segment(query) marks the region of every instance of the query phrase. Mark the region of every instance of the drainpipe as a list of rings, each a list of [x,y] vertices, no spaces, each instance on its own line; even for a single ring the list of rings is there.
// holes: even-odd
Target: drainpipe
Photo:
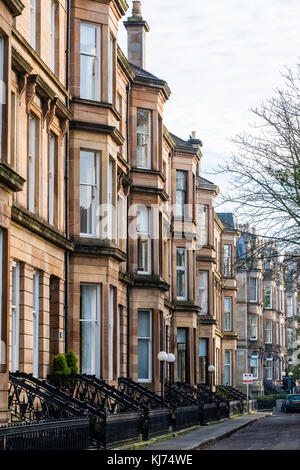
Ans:
[[[69,237],[69,125],[66,134],[65,165],[65,230],[67,240]],[[66,50],[66,89],[68,93],[66,99],[66,106],[69,111],[70,108],[69,90],[70,74],[70,27],[71,5],[71,0],[67,0],[67,27]],[[69,250],[66,250],[65,257],[65,303],[64,307],[65,319],[65,352],[69,351],[68,350],[68,318],[69,296]]]
[[[127,374],[127,378],[130,378],[130,291],[131,289],[129,284],[127,284],[127,368],[126,372]],[[126,143],[127,161],[129,161],[130,146],[129,143],[129,107],[130,91],[131,87],[129,82],[126,87]],[[126,265],[127,275],[129,272],[129,267],[130,269],[129,260],[129,202],[129,196],[127,199],[127,239],[126,244],[127,256]]]

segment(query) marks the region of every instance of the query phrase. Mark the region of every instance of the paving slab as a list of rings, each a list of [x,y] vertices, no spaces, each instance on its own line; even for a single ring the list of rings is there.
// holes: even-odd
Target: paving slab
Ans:
[[[253,413],[243,416],[229,419],[220,423],[208,425],[198,430],[173,438],[164,441],[160,441],[154,444],[144,446],[139,448],[139,450],[191,450],[195,450],[200,447],[214,443],[221,439],[229,436],[252,423],[271,415],[271,412],[256,412],[258,413]]]

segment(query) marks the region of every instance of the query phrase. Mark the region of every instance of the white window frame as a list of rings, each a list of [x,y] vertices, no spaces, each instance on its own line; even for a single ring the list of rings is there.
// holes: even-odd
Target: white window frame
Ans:
[[[33,49],[36,49],[36,31],[37,13],[37,9],[36,0],[30,0],[30,44]]]
[[[112,380],[114,379],[114,318],[115,296],[115,291],[113,286],[110,286],[110,290],[109,317],[109,379]]]
[[[33,377],[38,378],[39,374],[39,276],[39,271],[35,271],[33,278]]]
[[[188,177],[187,172],[184,170],[176,170],[176,217],[184,217],[185,215],[185,207],[187,203],[187,199]],[[184,185],[184,189],[182,189],[178,188],[177,180],[177,176],[180,172],[183,176]],[[178,193],[183,194],[184,194],[184,202],[182,207],[181,203],[183,199],[178,197]]]
[[[251,365],[251,361],[254,360],[256,361],[256,366],[255,366],[257,372],[256,376],[254,373],[253,375],[253,379],[256,380],[258,379],[259,373],[259,369],[258,354],[256,353],[251,353],[250,360],[250,369],[252,374],[252,367],[255,367],[253,366]]]
[[[6,90],[6,85],[4,82],[5,73],[4,68],[5,63],[4,58],[4,54],[5,40],[4,36],[0,33],[0,160],[2,157],[2,153],[3,131],[2,127],[3,115],[3,102],[5,98]]]
[[[20,318],[20,263],[13,261],[12,266],[12,296],[11,319],[11,332],[12,338],[11,345],[11,364],[12,372],[17,372],[19,369],[19,336],[20,324],[19,326]],[[15,269],[15,286],[14,283],[14,277],[13,272]],[[14,302],[14,296],[16,301]]]
[[[48,221],[50,225],[54,225],[54,214],[55,192],[55,159],[56,141],[56,137],[50,133],[49,140],[49,168],[48,189],[49,196],[48,205]]]
[[[249,293],[250,297],[250,302],[257,303],[258,301],[258,278],[254,277],[250,277],[249,283],[250,291]],[[251,281],[252,279],[255,280],[256,285],[255,288],[255,299],[251,297],[252,290]]]
[[[137,218],[137,224],[138,240],[140,236],[143,240],[147,239],[148,255],[147,262],[148,266],[148,270],[142,270],[138,269],[136,274],[149,275],[150,275],[152,271],[151,260],[151,208],[148,208],[143,206],[141,210],[147,210],[148,222],[148,233],[144,232],[141,232],[139,228],[139,218],[140,208],[138,209]],[[138,252],[137,254],[139,259],[139,242],[138,244]],[[143,259],[145,257],[143,253],[142,254]],[[139,268],[139,264],[138,262],[138,266]]]
[[[150,317],[150,336],[148,337],[139,337],[138,335],[138,342],[140,338],[141,339],[145,340],[146,338],[148,341],[148,350],[149,354],[148,365],[148,378],[144,379],[142,379],[138,378],[138,382],[143,383],[151,383],[152,381],[152,326],[152,321],[153,317],[152,312],[151,310],[143,309],[139,309],[138,312],[145,312],[149,313]]]
[[[209,207],[208,205],[204,204],[199,204],[198,209],[198,236],[200,247],[207,246],[208,244],[208,240],[209,236],[208,229]]]
[[[87,322],[91,322],[95,323],[95,335],[96,333],[95,342],[95,350],[94,354],[95,364],[95,374],[97,378],[101,378],[101,297],[100,284],[88,283],[80,283],[80,297],[81,295],[81,287],[92,287],[96,288],[96,318],[93,320],[86,320],[81,318],[81,311],[80,314],[80,323]],[[81,350],[81,343],[80,345],[80,352]],[[80,342],[81,340],[81,334],[80,336]]]
[[[223,271],[224,277],[231,277],[232,275],[232,245],[230,244],[224,244],[223,250],[224,260]],[[228,249],[228,253],[227,251]]]
[[[114,84],[115,56],[115,40],[111,33],[109,39],[109,77],[108,81],[109,89],[109,103],[114,103]]]
[[[187,262],[187,252],[186,248],[182,248],[178,247],[176,249],[176,275],[177,295],[177,300],[187,300],[188,294],[188,281]],[[184,273],[184,296],[179,296],[178,293],[178,278],[177,274],[179,271]],[[183,251],[184,253],[184,265],[182,266],[178,266],[177,263],[177,257],[178,251]]]
[[[270,286],[265,286],[264,291],[264,309],[272,309],[272,301],[273,303],[272,294],[272,287]],[[266,294],[268,290],[270,293],[270,305],[268,306],[266,306]]]
[[[232,304],[233,306],[232,298],[231,296],[228,296],[224,297],[224,331],[232,331]],[[226,310],[226,300],[229,299],[230,306],[230,310]],[[229,327],[227,327],[227,318],[229,314]]]
[[[272,330],[272,320],[266,320],[265,323],[265,344],[272,344],[272,335],[273,337]],[[269,335],[269,339],[268,337]]]
[[[85,152],[94,154],[96,164],[95,167],[95,184],[89,184],[80,182],[80,186],[88,186],[93,188],[92,195],[93,202],[92,209],[92,233],[86,233],[80,232],[80,237],[91,238],[96,238],[100,235],[98,233],[99,229],[97,221],[97,213],[99,206],[100,201],[99,200],[100,189],[99,186],[99,164],[100,166],[99,160],[100,160],[98,152],[92,150],[84,149],[80,149],[80,160],[82,157],[82,153]],[[81,220],[80,223],[81,226]],[[94,197],[93,195],[94,192]]]
[[[101,80],[101,29],[100,25],[90,22],[84,21],[80,21],[80,37],[82,33],[82,27],[87,26],[91,26],[95,28],[96,34],[96,55],[89,54],[85,52],[81,51],[81,40],[80,43],[80,64],[81,62],[81,56],[86,56],[95,58],[95,69],[94,82],[95,92],[92,98],[85,96],[81,85],[80,88],[80,98],[95,101],[101,101],[101,85],[102,87]],[[85,71],[80,71],[80,76],[85,73]],[[80,84],[82,85],[82,80]]]
[[[232,350],[225,350],[224,353],[224,385],[227,385],[232,386]],[[226,368],[229,368],[229,383],[225,383],[226,372]],[[226,353],[229,353],[229,362],[226,362]]]
[[[148,117],[148,133],[139,131],[137,125],[137,168],[144,169],[151,169],[151,165],[152,147],[152,115],[151,111],[146,109],[141,108],[137,108],[137,116],[139,111],[141,111],[147,113]],[[138,159],[139,136],[147,136],[149,140],[148,150],[146,166],[143,166],[139,164]]]
[[[56,23],[56,9],[57,7],[56,0],[51,0],[51,59],[50,68],[54,74],[55,70],[55,62],[56,56],[55,52],[56,52],[55,44],[56,26],[55,21]]]
[[[114,163],[111,158],[110,160],[109,158],[109,165],[108,186],[108,231],[107,235],[109,240],[112,240],[113,236],[113,215],[114,213],[113,206],[114,194],[113,196],[114,184]]]
[[[206,297],[205,308],[205,310],[201,309],[200,314],[201,315],[208,315],[209,305],[209,280],[208,271],[202,270],[199,273],[199,306],[202,307],[201,302],[201,292],[203,292],[203,296]],[[202,285],[202,280],[204,280],[204,285]]]
[[[34,212],[35,210],[35,186],[36,174],[35,170],[36,164],[36,157],[37,151],[36,153],[37,135],[37,119],[30,115],[29,118],[29,144],[28,167],[28,179],[27,183],[28,193],[28,207],[29,211]]]
[[[273,380],[273,356],[272,358],[268,356],[266,359],[266,363],[267,365],[265,367],[265,376],[266,380]]]
[[[257,341],[258,339],[258,316],[256,315],[249,315],[249,337],[250,341]],[[256,331],[256,335],[255,336],[251,336],[251,331],[252,327],[255,327]],[[252,320],[256,319],[255,320],[255,321]]]

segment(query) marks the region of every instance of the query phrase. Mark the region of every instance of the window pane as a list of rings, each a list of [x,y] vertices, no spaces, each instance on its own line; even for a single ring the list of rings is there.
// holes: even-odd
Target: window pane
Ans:
[[[151,334],[151,327],[150,323],[151,319],[151,315],[150,312],[144,311],[139,311],[138,314],[138,337],[141,338],[150,338]]]
[[[83,53],[96,56],[97,52],[97,27],[94,25],[85,23],[81,23],[80,30],[80,49],[81,53]]]
[[[199,273],[199,305],[201,308],[201,314],[204,315],[208,313],[208,272],[204,271],[203,271]]]
[[[185,291],[185,271],[177,271],[177,297],[181,297],[183,298],[186,296]]]
[[[178,328],[177,331],[177,343],[182,343],[186,344],[186,329],[184,328]]]
[[[177,267],[184,267],[185,265],[185,250],[183,249],[178,249],[177,252]]]
[[[138,378],[140,379],[144,379],[144,380],[148,379],[150,375],[149,372],[149,342],[147,339],[143,340],[144,339],[139,339],[138,342]]]
[[[94,101],[96,98],[95,87],[96,65],[96,58],[88,56],[81,55],[80,60],[80,67],[81,71],[80,78],[80,94],[81,98],[89,99]]]
[[[137,114],[137,132],[140,134],[144,134],[149,135],[149,111],[145,110],[138,109]]]
[[[92,192],[92,187],[86,186],[81,186],[80,191],[80,233],[87,234],[93,234],[93,215]]]
[[[199,356],[202,357],[206,357],[207,355],[207,339],[200,339],[199,342]]]
[[[150,112],[148,111],[139,109],[137,112],[137,166],[141,168],[151,168],[150,160],[151,150],[150,127]]]
[[[81,319],[84,320],[90,320],[95,321],[97,317],[97,288],[94,286],[81,286]]]

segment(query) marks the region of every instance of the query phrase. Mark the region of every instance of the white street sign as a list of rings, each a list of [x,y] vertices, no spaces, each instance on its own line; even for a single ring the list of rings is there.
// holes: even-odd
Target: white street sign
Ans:
[[[253,374],[244,373],[243,376],[243,383],[246,384],[253,383]]]

